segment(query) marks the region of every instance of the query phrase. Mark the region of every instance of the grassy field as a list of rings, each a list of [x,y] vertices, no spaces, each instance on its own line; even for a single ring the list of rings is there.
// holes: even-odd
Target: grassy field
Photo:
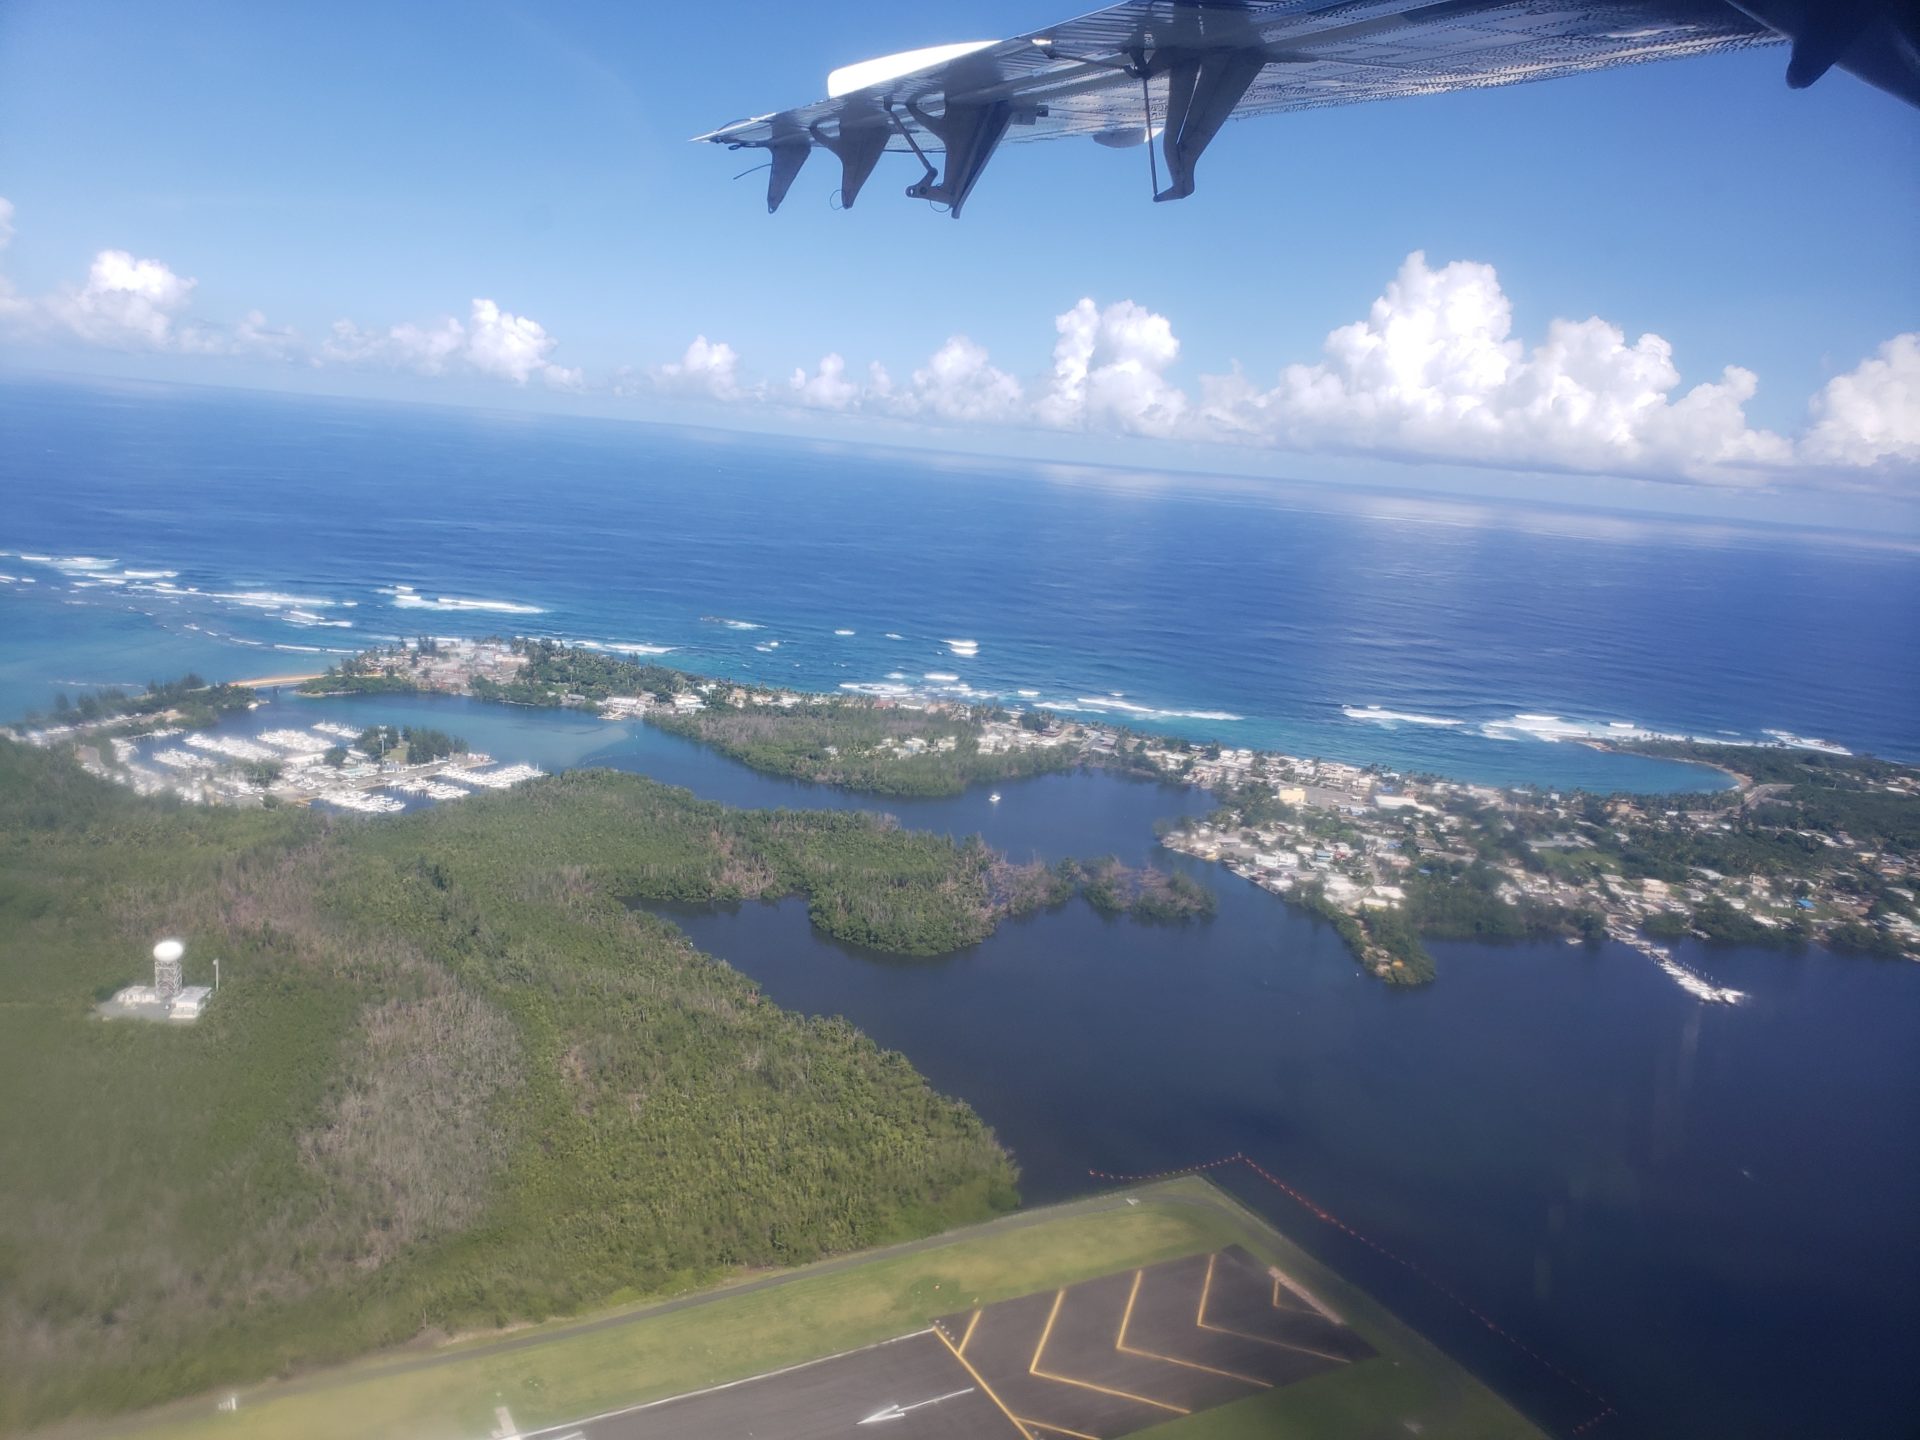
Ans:
[[[1236,1437],[1378,1433],[1414,1422],[1425,1437],[1536,1440],[1540,1433],[1462,1370],[1364,1296],[1203,1180],[1189,1178],[1130,1192],[1137,1206],[1117,1196],[1013,1216],[931,1241],[804,1269],[742,1292],[723,1290],[678,1308],[650,1307],[615,1316],[371,1361],[297,1382],[243,1391],[238,1414],[217,1414],[212,1396],[109,1427],[68,1427],[57,1433],[75,1440],[112,1433],[154,1440],[335,1440],[344,1433],[372,1440],[476,1440],[490,1431],[499,1404],[526,1430],[759,1372],[918,1330],[943,1313],[1235,1243],[1286,1269],[1336,1306],[1381,1353],[1373,1360],[1153,1430],[1155,1440],[1232,1440]]]
[[[1014,1167],[978,1119],[843,1022],[789,1015],[628,898],[691,895],[808,872],[839,910],[898,936],[956,913],[942,883],[955,865],[982,866],[947,844],[852,817],[829,822],[725,811],[632,777],[576,773],[387,823],[341,822],[280,810],[199,809],[140,799],[48,753],[0,744],[0,1433],[150,1405],[223,1383],[300,1373],[404,1343],[678,1293],[756,1267],[790,1266],[945,1230],[1014,1205]],[[193,1027],[99,1021],[92,1004],[144,972],[156,937],[185,936],[192,982],[223,958],[222,993]]]

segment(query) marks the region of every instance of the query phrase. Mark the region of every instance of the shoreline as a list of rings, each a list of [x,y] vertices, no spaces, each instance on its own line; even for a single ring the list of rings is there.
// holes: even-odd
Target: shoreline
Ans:
[[[1182,739],[1047,711],[929,697],[851,695],[738,683],[535,640],[405,644],[366,654],[300,684],[300,697],[445,699],[522,709],[554,709],[640,723],[697,743],[755,772],[876,798],[935,799],[1042,774],[1083,768],[1201,790],[1214,798],[1210,817],[1184,816],[1161,831],[1160,848],[1214,864],[1335,924],[1365,971],[1392,984],[1423,984],[1435,976],[1425,939],[1560,937],[1575,945],[1620,937],[1685,985],[1658,941],[1685,937],[1789,946],[1839,937],[1843,947],[1920,958],[1919,874],[1875,797],[1884,789],[1920,801],[1920,776],[1892,763],[1794,744],[1793,735],[1728,750],[1659,736],[1571,737],[1584,746],[1669,760],[1721,780],[1724,787],[1662,794],[1474,784],[1436,776]],[[267,741],[304,752],[284,758],[263,747],[225,747],[252,764],[205,776],[211,757],[176,751],[151,756],[178,776],[141,768],[130,740],[92,758],[104,774],[157,788],[218,789],[235,803],[306,803],[330,779],[324,799],[354,809],[400,810],[405,802],[373,792],[389,789],[441,799],[435,775],[370,766],[311,768],[319,741],[290,733]],[[1698,981],[1696,998],[1734,1002],[1738,992]],[[1804,847],[1809,824],[1826,838],[1821,852]],[[1887,846],[1885,855],[1847,834],[1848,827]],[[331,740],[353,738],[324,724]]]
[[[226,683],[253,689],[277,687],[292,684],[304,683],[312,680],[325,678],[325,671],[293,674],[276,675],[232,680]]]
[[[1785,733],[1733,749],[1646,733],[1569,737],[1588,747],[1673,761],[1724,783],[1668,794],[1494,785],[1182,739],[1039,709],[920,696],[846,695],[720,680],[659,664],[618,660],[545,641],[516,640],[375,651],[339,671],[339,692],[381,693],[399,681],[416,693],[573,710],[652,725],[700,744],[757,772],[880,797],[936,797],[1052,770],[1086,768],[1208,791],[1219,807],[1207,823],[1185,818],[1163,832],[1160,846],[1225,869],[1336,924],[1364,969],[1391,984],[1423,984],[1435,976],[1423,939],[1561,937],[1576,945],[1621,936],[1701,1000],[1736,1003],[1740,993],[1678,972],[1656,940],[1694,936],[1788,946],[1843,935],[1848,947],[1920,957],[1920,921],[1911,904],[1917,876],[1894,841],[1887,856],[1829,837],[1830,859],[1777,853],[1798,821],[1775,815],[1763,841],[1732,835],[1734,817],[1751,817],[1758,801],[1788,805],[1798,779],[1823,795],[1861,794],[1879,780],[1920,799],[1920,775]],[[1874,910],[1871,901],[1891,886],[1896,905]],[[1854,818],[1878,829],[1869,802]],[[1750,846],[1772,847],[1754,864]]]

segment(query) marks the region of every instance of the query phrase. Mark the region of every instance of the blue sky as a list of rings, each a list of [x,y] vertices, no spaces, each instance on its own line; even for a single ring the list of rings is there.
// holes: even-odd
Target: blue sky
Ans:
[[[12,0],[0,10],[0,192],[12,206],[13,239],[0,261],[14,304],[10,365],[845,433],[926,434],[943,443],[1300,472],[1316,463],[1393,478],[1407,458],[1445,461],[1449,485],[1483,462],[1585,495],[1595,487],[1565,470],[1652,475],[1704,496],[1751,489],[1915,495],[1905,351],[1848,393],[1878,437],[1801,454],[1811,397],[1920,323],[1920,114],[1842,75],[1789,93],[1779,48],[1519,87],[1232,124],[1208,153],[1192,200],[1149,204],[1144,155],[1073,141],[1004,150],[958,223],[898,195],[915,167],[890,157],[851,214],[831,210],[832,166],[816,158],[777,217],[764,214],[761,177],[729,178],[754,160],[685,140],[734,117],[819,97],[830,67],[895,49],[1033,30],[1075,11],[1072,1],[772,4],[731,7],[513,4],[144,5]],[[1679,381],[1669,400],[1737,365],[1757,378],[1737,429],[1698,416],[1624,460],[1573,437],[1459,441],[1404,422],[1388,440],[1355,425],[1359,371],[1342,376],[1342,418],[1276,418],[1277,400],[1231,402],[1259,430],[1258,457],[1196,442],[1203,376],[1240,371],[1263,390],[1290,364],[1321,365],[1329,332],[1360,320],[1399,276],[1402,312],[1465,302],[1508,307],[1512,340],[1531,353],[1558,318],[1617,326],[1630,361],[1643,332],[1663,337]],[[101,251],[157,261],[192,290],[168,293],[165,334],[74,317]],[[452,362],[425,376],[421,336],[453,317],[478,337],[477,297],[537,325],[541,360],[532,372]],[[1088,363],[1120,387],[1144,365],[1155,392],[1092,399],[1065,422],[1029,429],[1055,362],[1056,321],[1085,296]],[[908,378],[961,334],[1021,393],[951,404]],[[787,376],[832,351],[859,392],[797,411]],[[728,346],[727,377],[665,373],[697,335]],[[221,341],[254,310],[298,341]],[[1759,481],[1721,473],[1730,433],[1763,462]],[[314,362],[339,320],[357,337]],[[894,392],[872,394],[868,363],[885,366]]]

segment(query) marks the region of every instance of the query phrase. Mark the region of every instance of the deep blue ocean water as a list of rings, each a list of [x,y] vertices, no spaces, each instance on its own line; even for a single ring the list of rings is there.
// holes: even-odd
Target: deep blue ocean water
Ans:
[[[0,715],[46,705],[57,685],[133,684],[190,668],[224,679],[310,668],[364,644],[414,634],[534,633],[665,652],[668,664],[821,688],[893,686],[1045,704],[1219,740],[1506,781],[1607,788],[1696,787],[1703,772],[1530,738],[1507,723],[1527,713],[1752,739],[1771,727],[1905,758],[1920,756],[1920,558],[1896,543],[1369,492],[911,454],[618,424],[140,386],[96,387],[0,382]],[[1357,720],[1342,712],[1371,706],[1416,720]]]
[[[1224,741],[1549,785],[1691,787],[1700,772],[1531,739],[1500,724],[1523,712],[1751,737],[1774,727],[1907,758],[1920,755],[1920,560],[1892,543],[1397,496],[957,460],[587,423],[168,390],[3,383],[0,399],[0,715],[47,703],[52,691],[200,671],[229,678],[304,669],[386,635],[538,632],[594,643],[668,648],[668,663],[819,687],[889,685],[1060,703]],[[1421,1266],[1621,1408],[1594,1436],[1901,1436],[1920,1407],[1910,1341],[1920,1329],[1920,1046],[1920,967],[1824,955],[1688,949],[1689,964],[1753,997],[1738,1008],[1703,1007],[1623,946],[1437,947],[1440,982],[1406,995],[1366,980],[1330,930],[1218,870],[1176,858],[1221,898],[1211,925],[1169,928],[1107,923],[1081,908],[1023,921],[959,956],[906,964],[822,941],[796,904],[676,917],[693,936],[796,1009],[844,1014],[978,1108],[1014,1148],[1035,1201],[1085,1189],[1088,1170],[1157,1170],[1244,1149],[1350,1223]],[[426,720],[508,760],[631,768],[738,805],[848,806],[860,798],[765,777],[646,727],[441,698],[310,701],[283,694],[241,725]],[[1153,820],[1207,805],[1200,793],[1081,773],[929,802],[888,802],[908,825],[984,837],[1016,855],[1155,854]],[[1498,1340],[1431,1288],[1264,1190],[1230,1184],[1561,1434],[1591,1413],[1589,1398]],[[1341,713],[1368,704],[1424,719],[1383,723]]]

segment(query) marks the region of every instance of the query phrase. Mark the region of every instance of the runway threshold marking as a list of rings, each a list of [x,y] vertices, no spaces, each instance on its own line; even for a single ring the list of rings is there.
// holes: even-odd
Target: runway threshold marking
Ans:
[[[1047,1422],[1023,1418],[1021,1424],[1052,1433],[1072,1437],[1076,1440],[1103,1440],[1100,1437]]]
[[[1040,1368],[1040,1362],[1063,1303],[1066,1289],[1058,1291],[1030,1364],[1029,1373],[1035,1377],[1137,1402],[1179,1415],[1188,1415],[1192,1413],[1189,1409],[1164,1401],[1102,1385],[1089,1381],[1045,1371]]]
[[[539,1437],[551,1437],[555,1440],[573,1440],[583,1427],[616,1417],[647,1411],[687,1400],[698,1398],[804,1370],[854,1355],[882,1349],[933,1333],[951,1348],[936,1326],[915,1332],[730,1381],[695,1390],[605,1411],[596,1414],[522,1433],[518,1440],[535,1440]]]
[[[968,1394],[975,1393],[975,1387],[970,1386],[918,1402],[903,1406],[895,1402],[857,1422],[861,1426],[903,1418],[911,1412]]]
[[[1310,1347],[1209,1323],[1205,1318],[1217,1256],[1210,1255],[1195,1323],[1198,1328],[1256,1342],[1329,1360],[1343,1365],[1352,1363],[1351,1357],[1337,1355]]]
[[[1021,1420],[1017,1418],[970,1362],[964,1357],[940,1327],[934,1326],[933,1332],[952,1354],[957,1361],[1025,1440],[1036,1440]]]
[[[1271,1267],[1269,1272],[1275,1280],[1275,1308],[1281,1308],[1278,1297],[1279,1288],[1285,1287],[1288,1292],[1312,1311],[1331,1323],[1345,1327],[1345,1323],[1341,1316],[1329,1308],[1295,1279],[1276,1267]]]
[[[1272,1382],[1214,1366],[1126,1344],[1127,1332],[1138,1295],[1143,1283],[1144,1270],[1136,1270],[1133,1283],[1115,1342],[1115,1349],[1121,1353],[1157,1360],[1263,1388],[1272,1388]]]

